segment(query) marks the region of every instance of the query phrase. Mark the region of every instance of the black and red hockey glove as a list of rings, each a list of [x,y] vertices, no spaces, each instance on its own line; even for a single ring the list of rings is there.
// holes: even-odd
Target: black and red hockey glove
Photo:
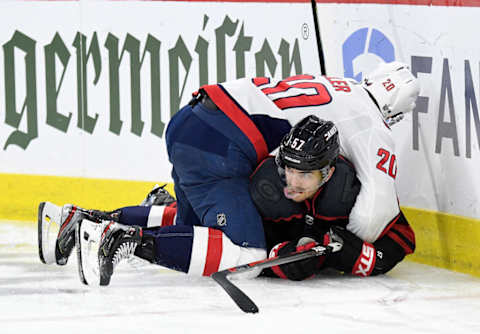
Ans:
[[[351,232],[341,227],[334,226],[328,234],[333,240],[341,240],[343,245],[342,249],[338,252],[330,254],[325,262],[325,266],[333,268],[343,272],[363,277],[370,276],[374,270],[377,258],[377,254],[375,246],[372,244],[362,240]]]
[[[325,259],[324,255],[319,257],[316,257],[272,267],[271,270],[280,278],[299,281],[309,278],[315,275],[322,266]],[[303,237],[292,241],[285,241],[273,247],[270,252],[269,257],[273,257],[308,250],[320,244],[310,237]]]

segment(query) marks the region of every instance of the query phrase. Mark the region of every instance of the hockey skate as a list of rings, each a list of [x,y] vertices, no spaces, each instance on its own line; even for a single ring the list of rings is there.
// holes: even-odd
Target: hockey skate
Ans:
[[[39,256],[41,261],[46,264],[56,263],[59,265],[65,265],[75,245],[75,237],[74,233],[76,225],[83,219],[87,218],[94,221],[98,221],[102,219],[107,219],[118,220],[119,212],[106,212],[95,210],[86,210],[71,204],[67,204],[62,207],[56,205],[49,202],[43,202],[39,204],[38,217],[38,230]]]
[[[176,201],[176,200],[165,188],[166,184],[159,186],[158,184],[154,186],[154,188],[150,192],[145,199],[140,205],[141,206],[163,205],[167,206]]]
[[[79,273],[82,283],[89,285],[97,285],[104,286],[109,285],[111,277],[115,268],[122,260],[129,259],[133,256],[136,248],[141,243],[142,229],[136,226],[126,226],[112,221],[99,224],[88,220],[83,220],[77,225],[76,232],[77,253]]]

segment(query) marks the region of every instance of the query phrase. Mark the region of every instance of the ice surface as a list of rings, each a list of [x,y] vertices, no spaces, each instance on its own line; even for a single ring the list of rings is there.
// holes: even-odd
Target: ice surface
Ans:
[[[192,277],[150,265],[120,265],[108,287],[93,288],[82,285],[78,277],[76,259],[72,256],[67,266],[43,265],[38,258],[36,228],[34,224],[20,224],[0,221],[0,333],[80,333],[84,334],[103,333],[234,333],[333,333],[480,333],[480,279],[473,277],[411,262],[404,262],[385,276],[364,279],[340,276],[332,272],[308,281],[296,282],[262,278],[236,281],[237,285],[253,299],[261,310],[258,314],[244,314],[211,278]]]

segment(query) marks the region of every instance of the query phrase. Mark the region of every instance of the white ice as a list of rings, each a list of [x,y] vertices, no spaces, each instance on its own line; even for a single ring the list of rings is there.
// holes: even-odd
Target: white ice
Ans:
[[[244,314],[212,279],[203,277],[191,277],[152,265],[132,267],[128,264],[120,265],[108,287],[94,288],[82,285],[78,276],[75,256],[64,267],[42,264],[38,258],[36,224],[0,222],[0,333],[63,333],[79,333],[83,334],[104,333],[201,333],[215,334],[256,333],[266,334],[289,333],[447,333],[480,333],[480,279],[467,275],[406,261],[386,275],[364,279],[340,276],[332,273],[307,281],[295,282],[263,278],[236,281],[237,285],[255,301],[261,311],[256,314]]]

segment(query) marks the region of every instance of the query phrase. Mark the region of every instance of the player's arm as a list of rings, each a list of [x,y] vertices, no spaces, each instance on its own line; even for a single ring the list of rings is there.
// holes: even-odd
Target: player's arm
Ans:
[[[331,241],[341,242],[342,246],[340,251],[324,256],[273,267],[272,271],[279,277],[293,280],[302,280],[314,275],[324,268],[332,268],[345,273],[365,277],[383,274],[389,271],[402,261],[406,255],[413,253],[415,249],[415,236],[404,215],[400,212],[394,224],[388,227],[374,243],[365,242],[350,231],[338,226],[333,226],[330,232],[324,235],[323,240],[316,240],[304,237],[293,241],[280,243],[270,251],[270,256],[282,255],[311,248],[319,244],[327,245]]]
[[[331,254],[325,261],[325,266],[358,276],[369,276],[383,274],[389,271],[407,255],[413,253],[415,249],[415,238],[414,233],[401,211],[394,224],[384,231],[377,241],[370,243],[363,241],[350,231],[339,228],[332,228],[336,238],[340,238],[343,242],[343,246],[340,252]]]
[[[395,185],[395,181],[397,170],[397,160],[395,152],[395,146],[392,138],[388,132],[372,128],[350,139],[350,155],[351,161],[355,167],[357,177],[360,181],[361,187],[355,203],[349,215],[349,222],[347,229],[363,240],[370,242],[376,241],[386,227],[390,225],[398,215],[400,211]]]

